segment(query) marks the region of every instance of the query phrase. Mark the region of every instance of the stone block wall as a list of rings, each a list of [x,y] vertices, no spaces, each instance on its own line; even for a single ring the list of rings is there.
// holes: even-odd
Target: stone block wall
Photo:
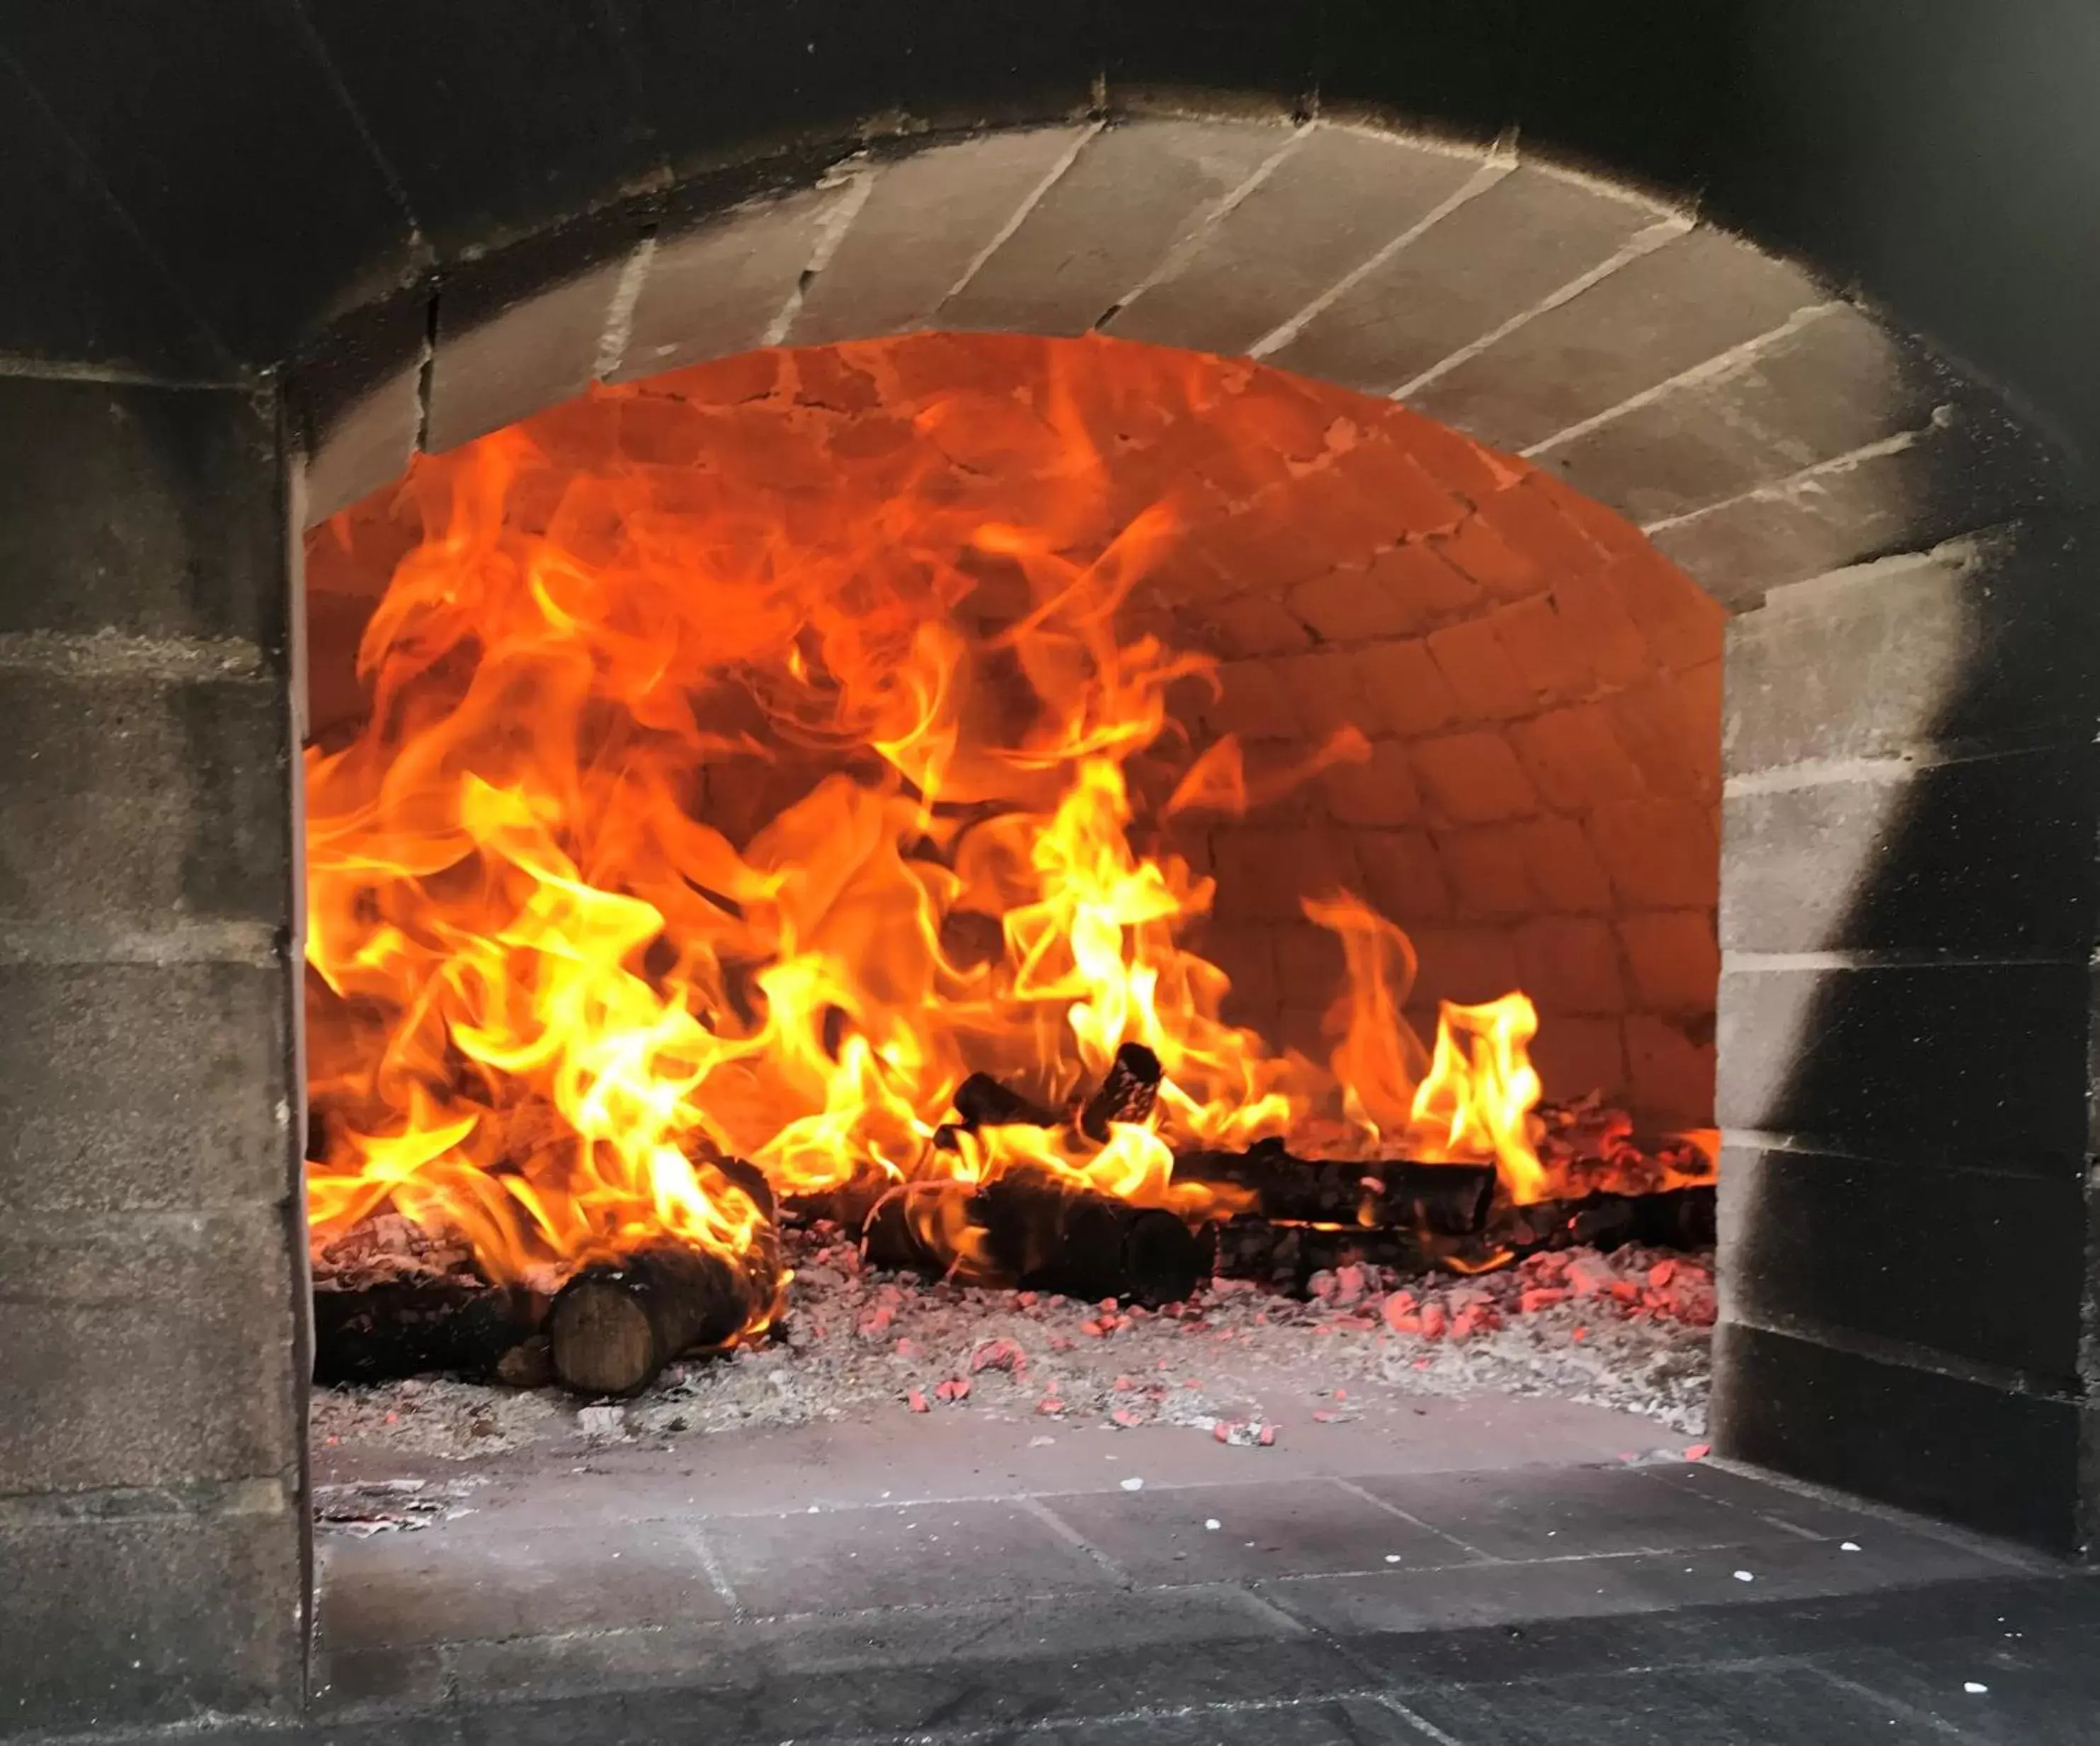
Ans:
[[[288,508],[275,400],[245,391],[0,376],[0,704],[11,725],[0,774],[0,1731],[298,1707],[306,1652],[304,1262],[295,1117],[301,1099],[290,995],[297,948]]]
[[[2100,719],[2100,620],[2092,584],[2096,531],[2089,518],[2055,516],[1783,589],[1730,628],[1718,1115],[1729,1139],[1721,1171],[1723,1312],[1718,1334],[1715,1434],[1733,1453],[2061,1548],[2090,1542],[2079,1479],[2092,1439],[2081,1311],[2091,1271],[2089,1082],[2095,725]]]
[[[1620,518],[1527,463],[1487,449],[1398,406],[1257,368],[1115,343],[937,334],[886,342],[760,352],[638,381],[527,421],[541,445],[585,462],[693,465],[757,494],[814,483],[766,466],[786,430],[842,453],[943,397],[958,397],[962,415],[942,419],[935,458],[988,518],[1024,514],[1043,482],[1014,472],[1003,447],[1016,399],[1042,403],[1055,377],[1112,465],[1114,502],[1094,545],[1158,497],[1181,518],[1176,547],[1132,594],[1128,622],[1217,659],[1215,687],[1187,686],[1179,714],[1194,750],[1228,732],[1241,739],[1256,789],[1345,728],[1364,736],[1366,756],[1328,769],[1242,818],[1182,821],[1173,840],[1219,883],[1203,946],[1234,979],[1233,1016],[1277,1041],[1325,1054],[1321,1021],[1341,980],[1339,951],[1302,915],[1300,899],[1335,885],[1359,893],[1410,932],[1420,959],[1412,1017],[1429,1034],[1438,999],[1478,1002],[1523,987],[1542,1010],[1538,1056],[1554,1093],[1600,1090],[1660,1121],[1703,1124],[1711,1116],[1722,610]],[[386,492],[313,536],[310,566],[315,722],[324,732],[360,707],[346,659],[364,615],[414,531]]]

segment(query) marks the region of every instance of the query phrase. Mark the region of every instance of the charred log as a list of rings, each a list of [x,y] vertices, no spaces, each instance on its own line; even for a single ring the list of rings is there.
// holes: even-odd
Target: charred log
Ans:
[[[1716,1196],[1712,1185],[1699,1185],[1648,1194],[1630,1195],[1599,1192],[1576,1199],[1551,1201],[1498,1210],[1492,1229],[1498,1240],[1521,1254],[1582,1246],[1608,1251],[1635,1242],[1656,1247],[1692,1250],[1711,1247],[1716,1241]]]
[[[395,1281],[348,1290],[320,1287],[315,1291],[315,1381],[324,1386],[389,1380],[430,1373],[448,1373],[480,1380],[494,1375],[505,1354],[534,1334],[537,1309],[529,1293],[455,1277]]]
[[[1299,1294],[1315,1273],[1352,1264],[1382,1266],[1403,1274],[1427,1272],[1437,1265],[1437,1257],[1418,1232],[1405,1227],[1377,1229],[1273,1222],[1258,1215],[1243,1215],[1218,1226],[1215,1272],[1218,1277],[1255,1280]]]
[[[1125,1042],[1118,1047],[1102,1082],[1081,1108],[1078,1125],[1083,1136],[1100,1144],[1108,1141],[1111,1123],[1143,1123],[1154,1109],[1163,1075],[1162,1065],[1154,1051],[1140,1043]]]
[[[778,1280],[777,1247],[767,1227],[752,1250],[738,1256],[665,1244],[637,1252],[615,1263],[591,1265],[571,1278],[554,1299],[545,1323],[554,1377],[575,1392],[594,1395],[631,1395],[646,1387],[670,1361],[689,1350],[720,1349],[770,1309]]]
[[[1020,1286],[1090,1299],[1114,1298],[1154,1306],[1184,1300],[1209,1276],[1210,1245],[1171,1211],[1134,1205],[1048,1171],[1022,1166],[982,1187],[952,1182],[921,1184],[895,1192],[878,1206],[863,1232],[863,1254],[869,1265],[913,1270],[939,1278],[955,1271],[973,1282]]]
[[[1456,1236],[1479,1232],[1486,1223],[1495,1188],[1496,1173],[1493,1165],[1428,1163],[1400,1159],[1349,1163],[1295,1157],[1275,1141],[1263,1141],[1242,1153],[1196,1153],[1176,1158],[1175,1179],[1246,1189],[1262,1217],[1284,1222],[1419,1230]]]
[[[963,1127],[971,1129],[989,1127],[1025,1125],[1048,1127],[1057,1125],[1059,1117],[987,1074],[976,1073],[966,1078],[956,1090],[952,1100]]]
[[[1010,1171],[978,1192],[971,1203],[972,1219],[984,1230],[988,1254],[1020,1285],[1086,1298],[1117,1298],[1155,1307],[1185,1299],[1209,1273],[1208,1246],[1175,1214],[1161,1209],[1140,1206],[1046,1171],[1024,1168]]]

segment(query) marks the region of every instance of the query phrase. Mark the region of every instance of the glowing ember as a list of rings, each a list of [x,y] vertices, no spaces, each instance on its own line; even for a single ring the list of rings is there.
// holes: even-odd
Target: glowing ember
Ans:
[[[1227,978],[1188,943],[1214,892],[1171,844],[1173,820],[1245,807],[1248,785],[1231,740],[1190,758],[1167,696],[1210,664],[1128,624],[1132,586],[1171,552],[1181,513],[1173,492],[1133,515],[1119,514],[1113,464],[1062,379],[1042,396],[949,395],[916,416],[780,425],[762,454],[727,443],[722,410],[638,390],[602,390],[572,412],[611,432],[646,431],[655,461],[608,438],[582,461],[514,429],[417,465],[403,489],[422,521],[359,651],[372,710],[354,742],[307,758],[311,1091],[321,1149],[310,1171],[311,1219],[321,1241],[382,1206],[465,1237],[492,1279],[544,1282],[663,1237],[743,1254],[770,1214],[748,1159],[778,1193],[818,1192],[857,1179],[989,1179],[1026,1162],[1134,1201],[1194,1212],[1211,1190],[1170,1181],[1176,1150],[1308,1135],[1314,1153],[1495,1162],[1509,1200],[1546,1195],[1527,998],[1444,1009],[1432,1051],[1403,1020],[1414,958],[1401,931],[1348,893],[1307,892],[1305,913],[1340,938],[1348,971],[1324,1066],[1224,1021]],[[1054,1110],[1088,1091],[1126,1041],[1154,1050],[1166,1072],[1157,1110],[1095,1142],[1066,1126],[991,1127],[934,1144],[965,1076],[987,1071]],[[1218,372],[1132,353],[1117,380],[1151,419],[1202,419]],[[990,520],[955,483],[960,450],[995,459],[1004,520]],[[732,795],[759,796],[764,823],[739,842],[713,823]],[[1345,732],[1295,774],[1362,752]]]

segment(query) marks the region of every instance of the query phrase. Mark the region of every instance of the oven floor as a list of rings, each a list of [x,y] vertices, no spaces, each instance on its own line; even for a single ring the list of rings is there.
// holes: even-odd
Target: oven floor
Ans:
[[[687,1448],[540,1448],[471,1465],[342,1446],[323,1452],[320,1588],[315,1739],[532,1743],[1008,1741],[1048,1746],[1489,1743],[1900,1739],[2090,1740],[2100,1680],[2083,1647],[2100,1617],[2100,1588],[2021,1552],[1658,1450],[1653,1422],[1562,1401],[1422,1400],[1411,1427],[1335,1424],[1330,1437],[1243,1449],[1170,1429],[1059,1429],[957,1415],[712,1435]]]

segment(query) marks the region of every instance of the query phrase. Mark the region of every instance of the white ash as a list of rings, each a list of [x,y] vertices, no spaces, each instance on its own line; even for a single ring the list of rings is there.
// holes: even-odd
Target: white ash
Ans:
[[[1644,1414],[1690,1439],[1704,1435],[1713,1293],[1710,1261],[1635,1249],[1534,1256],[1515,1268],[1466,1279],[1440,1274],[1400,1281],[1374,1268],[1316,1276],[1313,1298],[1295,1300],[1243,1281],[1215,1281],[1190,1302],[1158,1313],[1012,1290],[967,1288],[863,1270],[851,1242],[823,1227],[788,1236],[794,1277],[785,1318],[772,1336],[726,1356],[675,1364],[642,1397],[614,1408],[557,1394],[428,1380],[321,1391],[315,1409],[315,1435],[460,1459],[563,1436],[666,1442],[739,1427],[779,1427],[889,1412],[963,1411],[1074,1423],[1177,1426],[1250,1447],[1273,1442],[1276,1419],[1316,1397],[1315,1422],[1352,1419],[1409,1395],[1543,1395]]]
[[[314,1444],[327,1448],[340,1444],[382,1445],[395,1451],[458,1459],[505,1452],[567,1434],[574,1429],[574,1405],[546,1391],[530,1391],[433,1378],[414,1378],[378,1385],[315,1389],[309,1418]]]

